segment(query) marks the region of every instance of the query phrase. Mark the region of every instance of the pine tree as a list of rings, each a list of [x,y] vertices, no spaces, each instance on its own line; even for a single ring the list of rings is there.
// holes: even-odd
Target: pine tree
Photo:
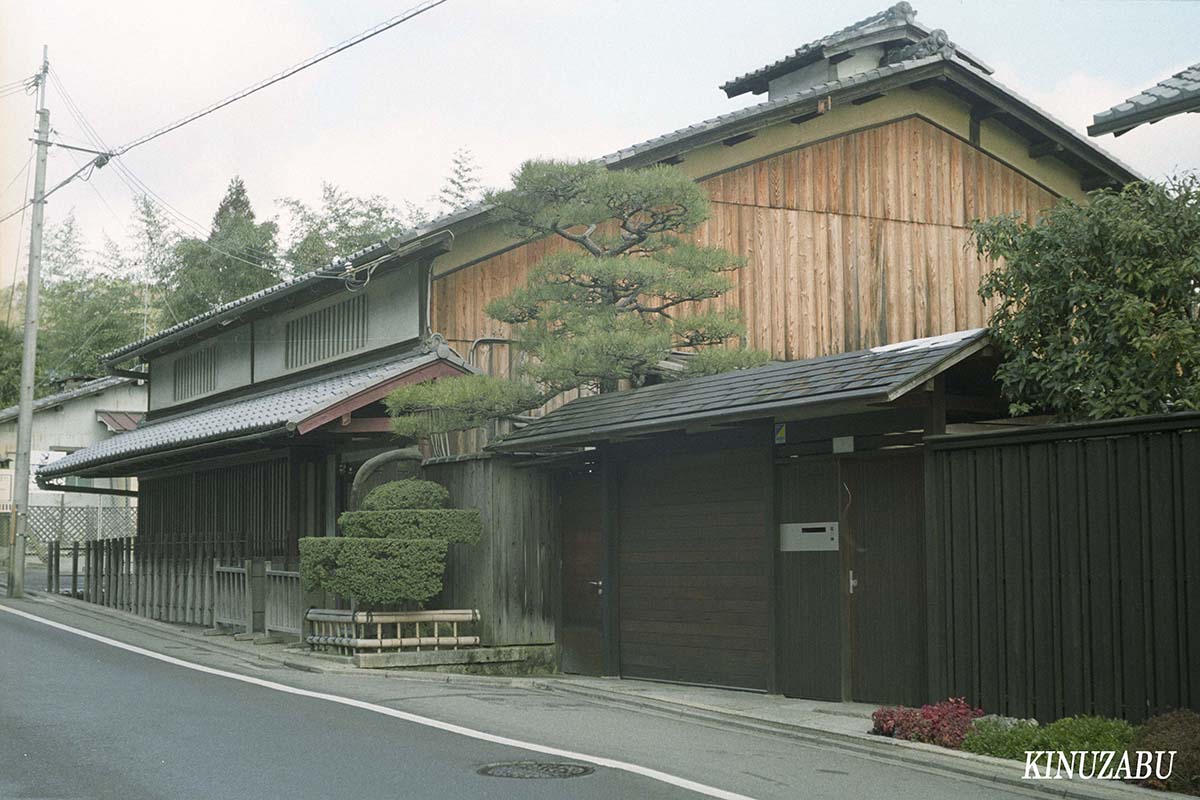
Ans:
[[[730,275],[742,262],[723,250],[698,246],[684,238],[708,217],[709,207],[706,191],[680,171],[666,166],[613,172],[595,163],[546,162],[525,163],[515,175],[513,189],[488,195],[497,217],[519,239],[530,240],[550,236],[569,242],[570,248],[551,254],[532,267],[525,285],[487,305],[488,316],[511,325],[518,345],[529,357],[524,370],[537,390],[515,391],[512,381],[482,375],[403,387],[389,396],[387,404],[398,434],[410,437],[477,426],[486,420],[533,408],[563,392],[576,389],[612,392],[623,385],[642,386],[657,366],[676,350],[692,351],[684,377],[760,365],[768,359],[767,353],[742,349],[736,342],[744,331],[737,311],[702,311],[698,304],[721,296],[733,287]]]
[[[727,346],[744,333],[739,312],[732,310],[701,311],[696,303],[719,297],[733,287],[730,276],[743,262],[722,249],[697,246],[683,238],[709,216],[707,192],[679,170],[666,166],[613,172],[594,162],[545,162],[526,162],[514,176],[514,188],[487,198],[516,235],[526,239],[555,236],[574,246],[547,257],[532,268],[525,286],[487,306],[489,316],[513,326],[521,347],[533,357],[526,370],[550,395],[582,387],[611,392],[624,382],[640,387],[654,368],[676,350],[693,352],[686,374],[706,374],[763,363],[767,354]]]

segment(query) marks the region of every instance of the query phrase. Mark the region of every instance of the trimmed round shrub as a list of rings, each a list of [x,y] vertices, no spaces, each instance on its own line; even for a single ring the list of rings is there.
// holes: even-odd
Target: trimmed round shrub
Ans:
[[[300,539],[301,577],[307,589],[321,589],[371,605],[383,605],[410,602],[423,603],[441,592],[447,542],[433,539],[389,539],[308,537]]]
[[[472,544],[478,541],[482,527],[481,515],[478,509],[406,509],[370,511],[344,512],[338,519],[344,536],[355,537],[403,539],[436,539],[448,542]]]
[[[408,479],[382,484],[368,493],[361,503],[362,511],[377,511],[407,509],[442,509],[449,505],[449,491],[437,482],[415,479]]]
[[[471,544],[478,541],[482,528],[481,513],[476,509],[448,509],[449,493],[438,483],[414,479],[390,482],[374,489],[362,500],[364,510],[344,513],[338,518],[343,536],[332,538],[305,538],[300,541],[301,571],[303,580],[310,589],[322,589],[370,606],[381,606],[407,602],[422,603],[440,593],[448,548],[451,543]]]
[[[1177,710],[1152,717],[1139,728],[1129,748],[1131,750],[1158,751],[1176,751],[1170,777],[1162,781],[1155,776],[1141,782],[1143,786],[1200,797],[1200,713],[1189,710]],[[1169,757],[1164,757],[1164,770]]]

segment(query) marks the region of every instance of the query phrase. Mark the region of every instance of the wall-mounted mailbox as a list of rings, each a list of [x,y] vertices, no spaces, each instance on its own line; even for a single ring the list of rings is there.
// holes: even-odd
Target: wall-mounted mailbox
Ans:
[[[839,541],[838,522],[817,522],[815,523],[785,523],[780,525],[780,552],[804,552],[839,551]]]

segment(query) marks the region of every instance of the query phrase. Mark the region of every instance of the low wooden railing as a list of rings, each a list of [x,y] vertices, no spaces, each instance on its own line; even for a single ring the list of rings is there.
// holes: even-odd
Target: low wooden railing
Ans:
[[[249,595],[249,563],[242,567],[222,565],[219,559],[214,559],[213,566],[214,582],[213,625],[218,626],[242,627],[244,631],[252,631],[252,624],[250,618],[251,601]]]
[[[267,561],[265,567],[265,599],[264,630],[266,634],[280,633],[302,638],[305,615],[304,596],[299,572],[273,568],[272,562]]]
[[[315,647],[347,655],[365,652],[401,651],[405,649],[426,650],[455,649],[480,646],[478,635],[460,635],[460,625],[479,621],[479,610],[445,610],[398,612],[374,612],[327,609],[311,609],[305,614],[311,630],[304,640]]]

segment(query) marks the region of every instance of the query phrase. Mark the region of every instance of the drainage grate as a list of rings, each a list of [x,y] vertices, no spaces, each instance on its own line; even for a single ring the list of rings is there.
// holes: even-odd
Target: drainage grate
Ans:
[[[494,777],[525,779],[561,778],[571,778],[589,775],[594,772],[594,768],[582,764],[526,761],[518,761],[489,764],[479,769],[477,774]]]

